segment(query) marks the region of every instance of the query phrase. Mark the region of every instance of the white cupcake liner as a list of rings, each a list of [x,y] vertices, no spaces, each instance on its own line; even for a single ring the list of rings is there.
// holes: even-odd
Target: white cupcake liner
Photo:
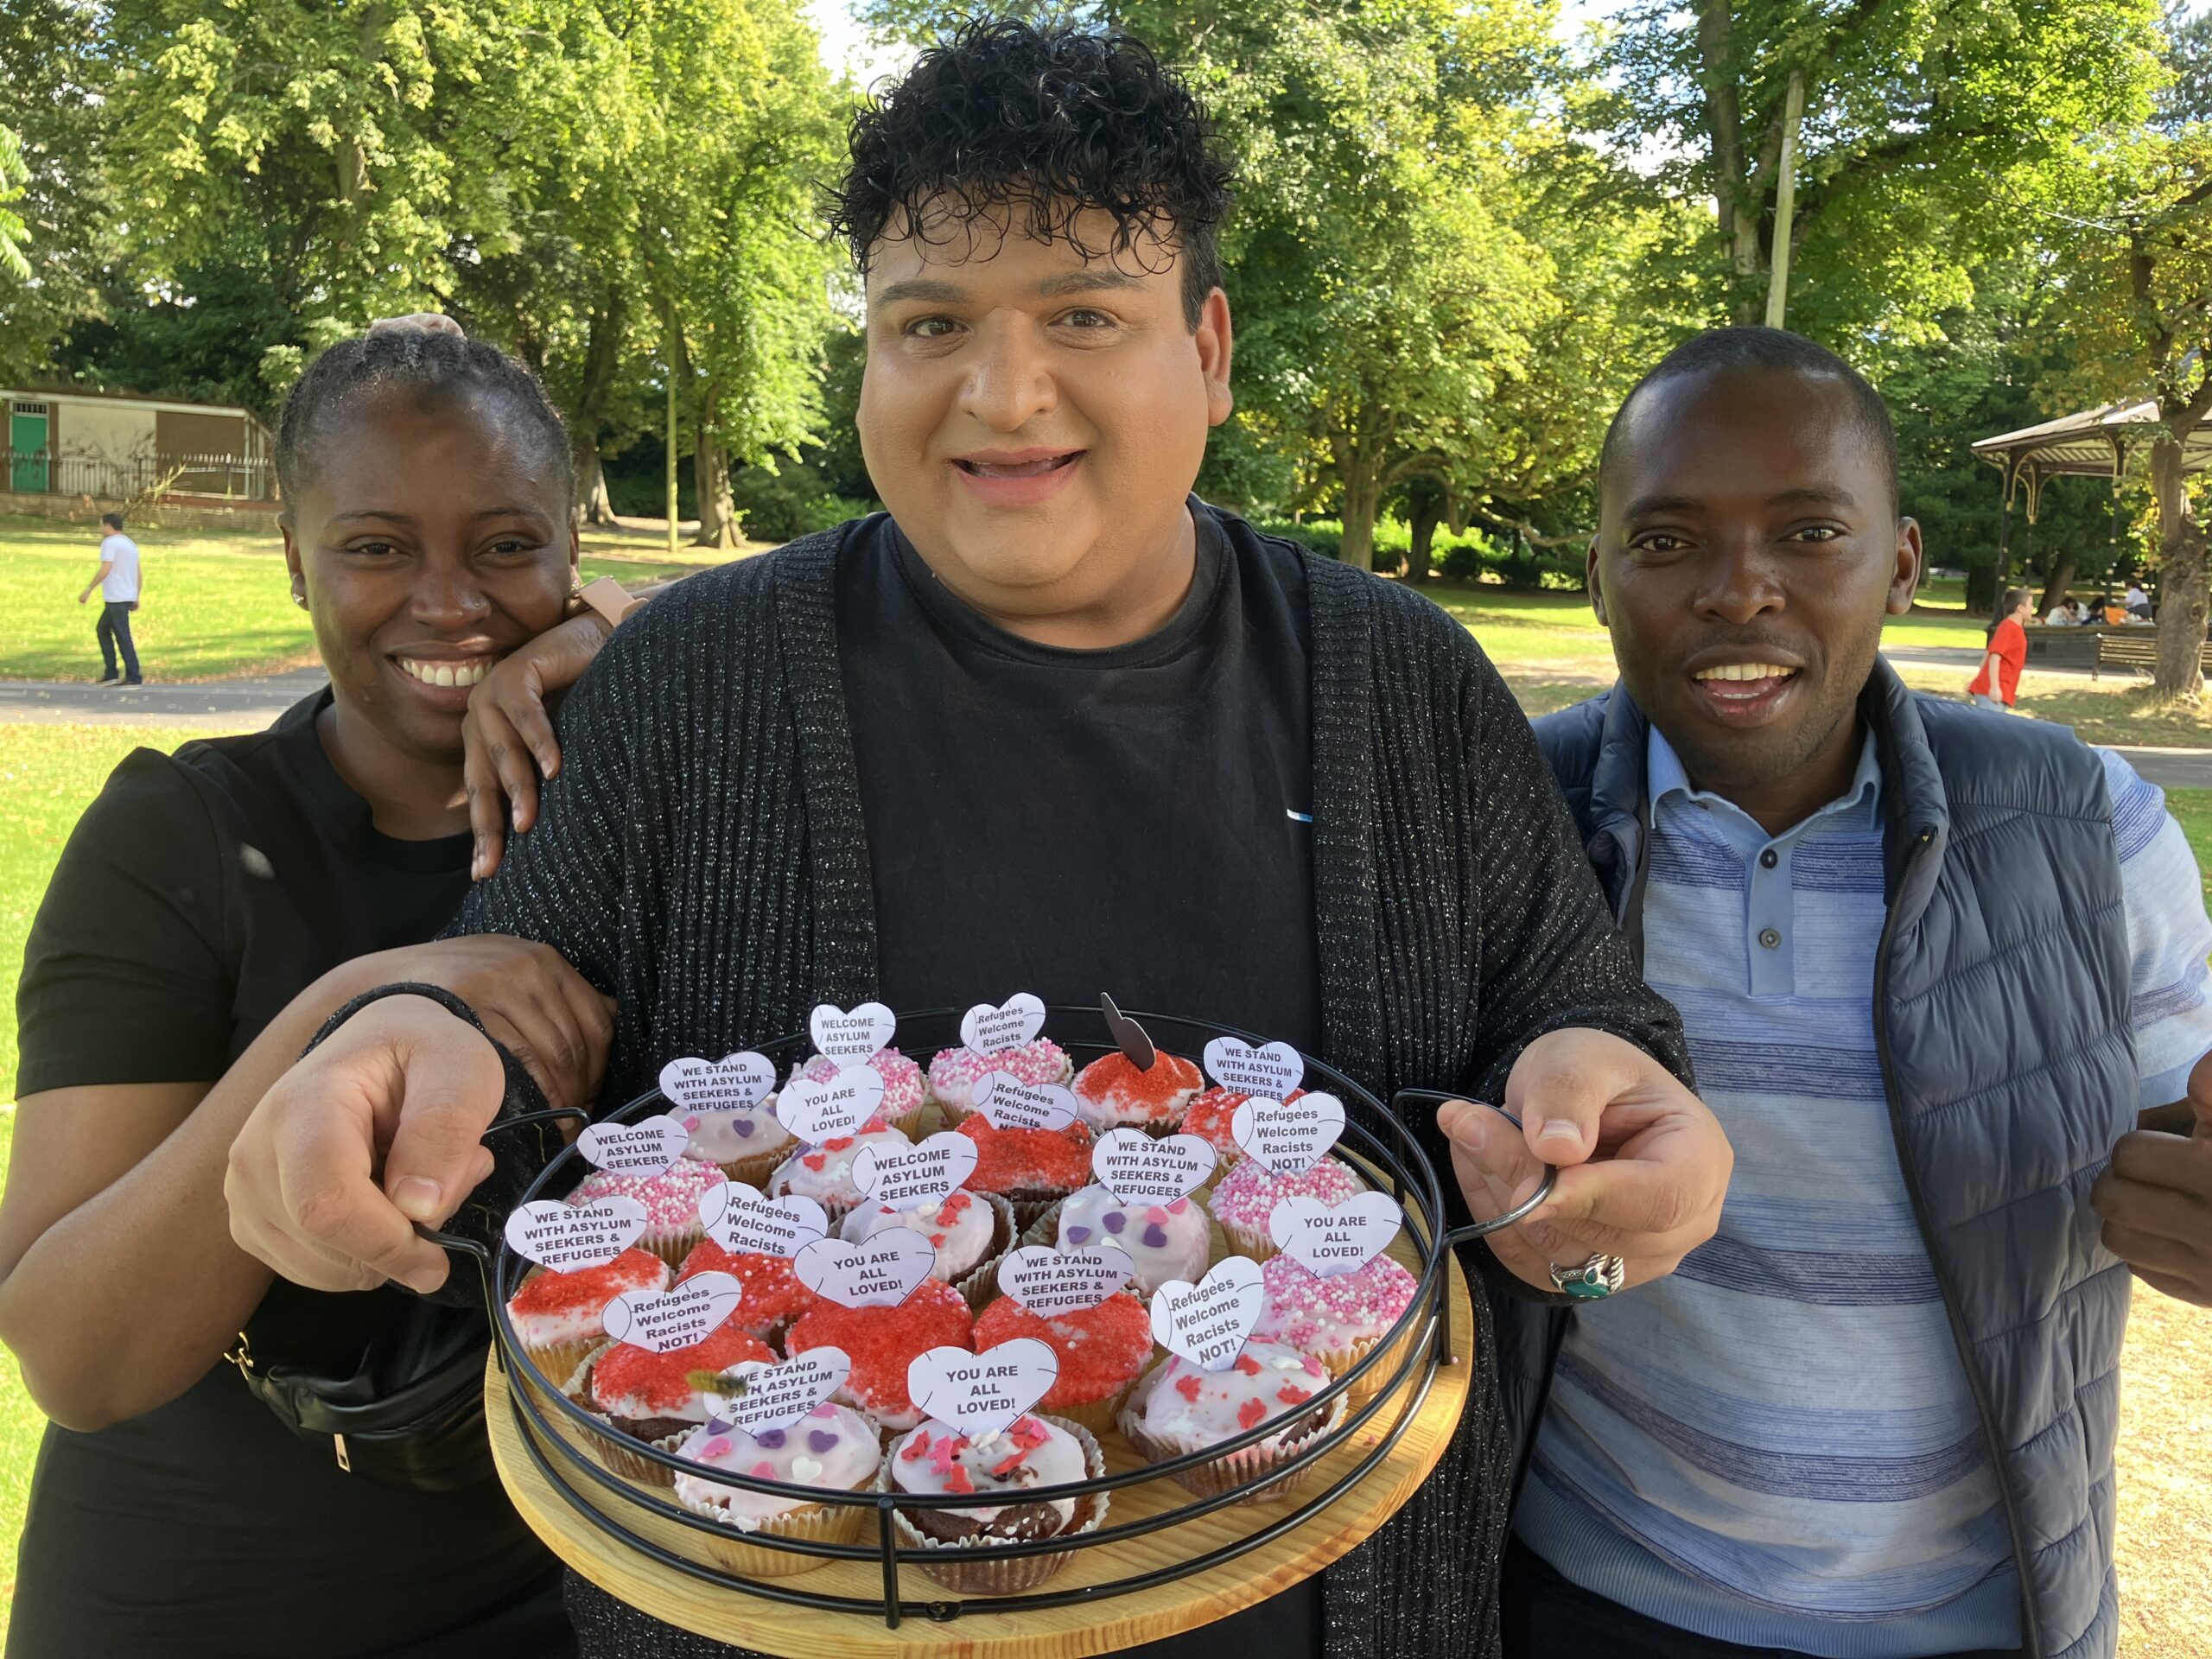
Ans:
[[[944,1587],[965,1595],[1008,1595],[1020,1593],[1050,1580],[1065,1566],[1071,1552],[1064,1549],[1010,1558],[996,1554],[1001,1544],[1015,1541],[945,1542],[926,1537],[914,1527],[904,1510],[893,1515],[894,1531],[902,1558]],[[1109,1510],[1109,1494],[1102,1491],[1076,1497],[1071,1522],[1054,1538],[1067,1539],[1096,1530]],[[1105,1474],[1104,1455],[1095,1436],[1080,1423],[1058,1414],[1037,1414],[1067,1433],[1084,1448],[1086,1478],[1097,1479]],[[891,1474],[897,1450],[895,1440],[887,1448],[874,1489],[880,1492],[897,1491]]]
[[[714,1534],[693,1534],[702,1552],[728,1571],[753,1578],[789,1578],[836,1564],[836,1558],[766,1548],[746,1541],[763,1535],[824,1543],[849,1544],[858,1541],[873,1511],[859,1504],[810,1503],[763,1518],[749,1529],[736,1525],[722,1505],[709,1498],[692,1497],[678,1492],[676,1501],[688,1511],[717,1523]],[[728,1477],[719,1469],[711,1477],[721,1481]]]

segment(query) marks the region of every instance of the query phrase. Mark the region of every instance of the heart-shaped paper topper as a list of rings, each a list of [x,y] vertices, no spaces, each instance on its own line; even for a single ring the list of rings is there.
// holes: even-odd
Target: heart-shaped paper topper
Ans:
[[[1071,1089],[1064,1084],[1030,1085],[1004,1071],[984,1074],[973,1087],[973,1106],[994,1128],[1002,1130],[1020,1128],[1059,1130],[1070,1127],[1078,1116],[1076,1098]]]
[[[1123,1128],[1109,1131],[1093,1146],[1093,1173],[1120,1203],[1165,1205],[1186,1197],[1211,1174],[1217,1160],[1214,1147],[1198,1135],[1183,1134],[1156,1139],[1136,1128]]]
[[[1034,1039],[1041,1031],[1047,1010],[1040,999],[1029,992],[1020,992],[1001,1005],[979,1004],[970,1007],[961,1020],[960,1033],[966,1047],[979,1053],[993,1053],[1026,1045]]]
[[[709,1236],[731,1254],[791,1257],[805,1244],[827,1235],[830,1227],[823,1207],[812,1198],[797,1194],[769,1198],[748,1185],[727,1181],[705,1190],[699,1201],[700,1221]]]
[[[792,1135],[810,1146],[820,1146],[831,1140],[855,1135],[880,1107],[885,1090],[885,1078],[873,1068],[863,1065],[843,1069],[824,1082],[804,1078],[786,1084],[778,1096],[776,1116]]]
[[[602,1325],[607,1334],[615,1340],[660,1354],[695,1345],[716,1331],[735,1313],[742,1299],[742,1284],[734,1275],[721,1272],[702,1272],[689,1277],[669,1290],[652,1293],[626,1292],[613,1299],[603,1312]]]
[[[780,1364],[747,1360],[721,1374],[701,1374],[693,1379],[714,1421],[755,1434],[792,1428],[845,1383],[852,1364],[847,1351],[834,1345],[809,1350]]]
[[[1281,1250],[1319,1278],[1355,1274],[1385,1250],[1395,1236],[1403,1220],[1401,1206],[1387,1193],[1368,1192],[1332,1208],[1311,1196],[1294,1196],[1278,1202],[1269,1214],[1269,1235]]]
[[[540,1200],[524,1204],[509,1214],[503,1230],[507,1244],[518,1254],[555,1272],[568,1273],[603,1266],[615,1260],[643,1235],[648,1219],[645,1205],[634,1198],[616,1193],[581,1207],[557,1201]]]
[[[1304,1079],[1305,1062],[1299,1052],[1288,1043],[1275,1041],[1255,1047],[1230,1036],[1216,1037],[1205,1046],[1203,1060],[1205,1071],[1221,1086],[1235,1093],[1281,1099],[1298,1090]]]
[[[1136,1273],[1133,1259],[1118,1246],[1108,1244],[1088,1249],[1057,1250],[1044,1245],[1024,1246],[1009,1253],[1000,1262],[996,1274],[999,1290],[1033,1313],[1045,1317],[1094,1308],[1122,1288]]]
[[[651,1176],[667,1172],[683,1157],[690,1141],[689,1131],[677,1120],[664,1114],[649,1116],[627,1124],[613,1122],[593,1124],[584,1128],[577,1137],[577,1147],[586,1160],[600,1169],[627,1175]]]
[[[968,1135],[949,1131],[934,1134],[908,1149],[887,1144],[862,1146],[855,1155],[850,1170],[851,1179],[859,1190],[880,1205],[896,1211],[915,1210],[941,1202],[966,1182],[976,1166],[979,1143]]]
[[[905,1227],[888,1229],[858,1244],[833,1238],[818,1239],[802,1247],[793,1259],[793,1273],[802,1284],[829,1300],[850,1307],[899,1306],[931,1276],[936,1263],[936,1249],[925,1235]]]
[[[1120,1012],[1110,995],[1101,993],[1101,1009],[1109,1036],[1127,1058],[1141,1071],[1149,1071],[1156,1062],[1157,1051],[1142,1027]]]
[[[1232,1366],[1262,1315],[1265,1301],[1262,1267],[1246,1256],[1228,1256],[1196,1283],[1169,1280],[1160,1286],[1151,1301],[1151,1321],[1156,1339],[1172,1352],[1209,1371],[1222,1371]]]
[[[1333,1147],[1344,1128],[1345,1115],[1342,1101],[1331,1093],[1313,1090],[1289,1103],[1258,1096],[1249,1097],[1236,1107],[1230,1122],[1231,1136],[1244,1152],[1274,1174],[1294,1177],[1306,1173]]]
[[[777,1076],[775,1067],[764,1055],[743,1050],[715,1062],[690,1057],[675,1058],[662,1068],[658,1079],[661,1091],[673,1104],[690,1112],[739,1110],[757,1104],[774,1090]]]
[[[829,1002],[817,1006],[810,1015],[809,1028],[817,1052],[844,1067],[860,1065],[889,1044],[895,1031],[895,1015],[886,1005],[872,1001],[859,1005],[849,1013]]]
[[[1005,1432],[1033,1408],[1058,1381],[1058,1357],[1049,1344],[1035,1338],[1017,1338],[979,1353],[950,1345],[929,1349],[911,1361],[906,1376],[910,1397],[929,1417],[968,1436]]]

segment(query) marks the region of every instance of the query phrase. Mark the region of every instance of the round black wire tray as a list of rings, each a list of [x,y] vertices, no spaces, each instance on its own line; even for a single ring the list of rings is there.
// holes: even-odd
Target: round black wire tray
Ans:
[[[852,1623],[826,1638],[818,1616],[779,1645],[779,1611],[864,1616],[894,1632],[908,1618],[1004,1625],[1003,1614],[1065,1633],[1065,1617],[1043,1618],[1051,1610],[1096,1608],[1096,1621],[1117,1620],[1115,1601],[1199,1576],[1278,1543],[1355,1491],[1389,1460],[1403,1474],[1402,1441],[1419,1424],[1424,1475],[1457,1424],[1465,1380],[1439,1390],[1439,1372],[1463,1363],[1472,1331],[1454,1332],[1452,1302],[1466,1296],[1450,1246],[1504,1224],[1540,1201],[1550,1183],[1495,1221],[1450,1231],[1439,1176],[1402,1114],[1448,1097],[1428,1090],[1403,1090],[1388,1109],[1343,1072],[1306,1055],[1304,1088],[1333,1092],[1345,1106],[1345,1127],[1332,1154],[1399,1204],[1404,1219],[1391,1252],[1419,1281],[1409,1306],[1374,1349],[1313,1397],[1310,1410],[1325,1415],[1343,1398],[1342,1419],[1246,1480],[1200,1497],[1176,1484],[1173,1477],[1279,1433],[1279,1420],[1182,1457],[1146,1465],[1109,1433],[1108,1471],[1096,1479],[1023,1491],[1024,1503],[1116,1494],[1103,1523],[1084,1533],[988,1547],[993,1560],[1064,1554],[1085,1566],[1025,1593],[962,1596],[908,1587],[933,1553],[902,1543],[893,1522],[897,1511],[975,1507],[976,1498],[786,1484],[700,1465],[610,1429],[534,1366],[516,1338],[505,1306],[533,1266],[504,1244],[485,1266],[495,1339],[486,1396],[496,1410],[503,1395],[512,1422],[492,1424],[502,1474],[526,1518],[585,1576],[658,1616],[701,1629],[694,1588],[733,1592],[728,1619],[702,1632],[785,1653],[877,1650],[851,1644]],[[861,1507],[872,1513],[874,1541],[842,1543],[740,1532],[680,1504],[671,1490],[620,1471],[643,1463],[804,1503]],[[1052,1007],[1044,1029],[1077,1067],[1116,1048],[1101,1008]],[[959,1013],[947,1009],[899,1015],[893,1044],[925,1067],[938,1049],[960,1045]],[[1164,1052],[1195,1058],[1213,1037],[1262,1039],[1230,1027],[1143,1013],[1131,1016]],[[1217,1587],[1193,1613],[1117,1625],[1116,1647],[1202,1624],[1261,1595],[1221,1594]],[[591,1169],[571,1144],[532,1183],[523,1201],[565,1198]],[[1332,1534],[1292,1581],[1340,1554],[1392,1514],[1411,1488],[1364,1506],[1355,1537]],[[784,1075],[815,1051],[803,1033],[757,1048]],[[1325,1462],[1329,1478],[1319,1489],[1255,1501],[1262,1488],[1289,1486]],[[655,1089],[605,1116],[624,1122],[654,1114],[665,1103]],[[759,1562],[760,1550],[796,1557],[766,1573],[734,1569],[733,1554]],[[567,1526],[548,1504],[572,1512],[588,1529]],[[1099,1651],[1060,1639],[1052,1652]],[[1228,1254],[1216,1226],[1214,1262]],[[690,1615],[656,1602],[684,1600]],[[1287,1587],[1278,1571],[1264,1593]]]

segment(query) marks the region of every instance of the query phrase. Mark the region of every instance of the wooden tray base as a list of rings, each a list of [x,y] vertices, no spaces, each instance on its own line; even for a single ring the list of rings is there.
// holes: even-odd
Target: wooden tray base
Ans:
[[[794,1606],[707,1583],[628,1548],[576,1511],[535,1461],[511,1404],[507,1377],[494,1363],[486,1371],[486,1415],[499,1477],[524,1520],[565,1564],[613,1595],[695,1633],[788,1659],[1084,1659],[1194,1630],[1290,1588],[1349,1552],[1402,1506],[1438,1462],[1461,1415],[1468,1390],[1474,1325],[1465,1279],[1448,1255],[1445,1262],[1456,1363],[1439,1365],[1427,1396],[1395,1446],[1360,1484],[1285,1535],[1205,1571],[1148,1589],[1055,1608],[1001,1612],[979,1599],[949,1622],[913,1614],[913,1605],[960,1600],[912,1567],[900,1567],[900,1594],[911,1611],[895,1630],[880,1614],[843,1613]],[[1345,1475],[1382,1441],[1421,1377],[1418,1366],[1360,1431],[1318,1462],[1308,1482],[1283,1501],[1231,1507],[1134,1539],[1072,1553],[1066,1566],[1037,1592],[1046,1594],[1129,1577],[1196,1556],[1263,1529]],[[565,1461],[561,1446],[545,1449],[552,1465],[644,1537],[696,1552],[683,1528],[616,1499]],[[835,1560],[776,1586],[880,1601],[882,1573],[876,1565]],[[1192,1502],[1181,1487],[1164,1479],[1115,1490],[1109,1526]],[[1114,1473],[1137,1465],[1117,1434],[1101,1437]],[[1403,1236],[1392,1252],[1414,1266]]]

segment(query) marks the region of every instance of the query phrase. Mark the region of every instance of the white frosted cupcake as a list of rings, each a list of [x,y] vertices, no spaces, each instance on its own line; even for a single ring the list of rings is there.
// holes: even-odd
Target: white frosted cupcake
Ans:
[[[834,1224],[866,1200],[850,1174],[853,1163],[861,1147],[871,1145],[906,1151],[914,1144],[900,1130],[887,1127],[826,1141],[820,1147],[804,1147],[792,1154],[772,1173],[766,1191],[772,1196],[797,1195],[812,1198],[822,1205],[828,1217]]]
[[[1056,1249],[1088,1249],[1111,1243],[1128,1253],[1136,1266],[1135,1284],[1141,1295],[1147,1296],[1170,1279],[1196,1282],[1211,1263],[1211,1231],[1205,1211],[1195,1198],[1186,1197],[1163,1205],[1142,1201],[1123,1204],[1104,1186],[1094,1185],[1077,1191],[1041,1219],[1027,1236],[1029,1243],[1052,1244]]]
[[[536,1268],[506,1305],[510,1325],[526,1356],[549,1382],[558,1388],[607,1339],[603,1324],[604,1309],[619,1295],[631,1292],[655,1293],[668,1287],[671,1270],[659,1256],[635,1246],[601,1266],[564,1273]]]
[[[1047,1580],[1065,1564],[1067,1551],[1009,1558],[994,1554],[992,1546],[1079,1534],[1096,1529],[1107,1511],[1106,1493],[1034,1501],[1023,1494],[1097,1478],[1104,1473],[1103,1454],[1089,1431],[1065,1420],[1033,1414],[1019,1419],[1009,1430],[969,1437],[931,1420],[899,1439],[883,1461],[879,1489],[935,1497],[975,1497],[975,1505],[895,1511],[894,1524],[920,1570],[943,1586],[967,1594],[1014,1594]]]
[[[865,1203],[847,1214],[838,1230],[840,1237],[849,1243],[859,1243],[891,1229],[905,1229],[927,1236],[938,1254],[932,1276],[962,1289],[974,1307],[988,1300],[988,1294],[969,1294],[969,1285],[980,1268],[1014,1246],[1014,1214],[1006,1199],[961,1190],[939,1201],[904,1211]]]
[[[880,1441],[874,1424],[848,1407],[825,1402],[789,1429],[765,1429],[757,1433],[708,1424],[693,1430],[677,1448],[677,1454],[693,1465],[749,1478],[849,1491],[870,1486],[880,1466]],[[821,1503],[757,1491],[686,1471],[675,1476],[675,1496],[686,1508],[741,1534],[843,1543],[857,1540],[871,1512],[862,1505]],[[717,1538],[705,1546],[720,1563],[734,1571],[758,1577],[789,1577],[830,1564],[830,1559]]]
[[[686,1157],[715,1165],[728,1179],[759,1188],[798,1143],[773,1113],[773,1095],[750,1107],[737,1109],[678,1112],[676,1119],[690,1135]]]
[[[1119,1427],[1133,1449],[1152,1464],[1197,1452],[1271,1423],[1281,1422],[1278,1430],[1250,1446],[1193,1466],[1173,1476],[1178,1482],[1200,1496],[1216,1496],[1260,1477],[1306,1448],[1315,1436],[1336,1427],[1345,1412],[1341,1395],[1325,1414],[1306,1404],[1332,1379],[1320,1362],[1276,1344],[1248,1343],[1234,1365],[1223,1371],[1205,1371],[1179,1356],[1172,1356],[1143,1378],[1122,1413]],[[1244,1495],[1239,1502],[1259,1502],[1285,1496],[1311,1473],[1312,1465]]]

